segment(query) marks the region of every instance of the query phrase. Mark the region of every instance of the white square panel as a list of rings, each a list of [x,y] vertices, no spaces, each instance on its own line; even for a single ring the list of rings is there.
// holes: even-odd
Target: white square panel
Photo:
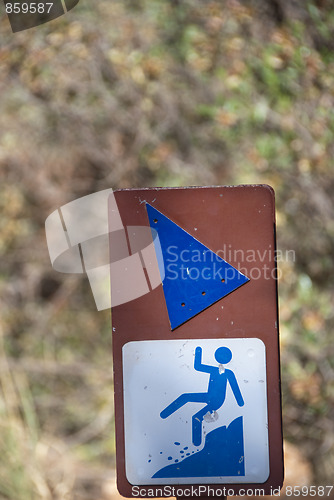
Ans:
[[[209,339],[134,341],[123,345],[123,364],[126,474],[128,481],[133,485],[174,484],[209,484],[264,483],[269,475],[266,370],[265,345],[259,338],[237,338],[233,339]]]

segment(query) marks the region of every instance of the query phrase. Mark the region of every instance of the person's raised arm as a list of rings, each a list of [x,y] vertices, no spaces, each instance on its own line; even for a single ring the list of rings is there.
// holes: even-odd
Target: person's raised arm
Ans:
[[[215,368],[211,366],[202,364],[202,349],[199,345],[195,350],[195,354],[194,367],[196,371],[200,371],[210,373],[215,370]]]

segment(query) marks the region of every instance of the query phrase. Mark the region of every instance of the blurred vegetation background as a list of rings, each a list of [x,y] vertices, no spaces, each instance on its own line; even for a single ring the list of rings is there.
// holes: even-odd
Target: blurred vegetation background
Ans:
[[[332,0],[203,0],[82,0],[69,14],[42,26],[13,35],[3,9],[0,24],[0,352],[0,498],[14,500],[56,499],[105,500],[115,495],[114,482],[113,390],[112,385],[110,311],[97,312],[86,278],[53,272],[49,261],[44,232],[45,218],[56,208],[75,198],[106,188],[261,183],[271,184],[276,190],[278,249],[295,251],[295,259],[280,260],[279,300],[282,361],[282,381],[288,484],[332,484],[334,465],[334,269],[333,265],[334,245],[334,6]]]

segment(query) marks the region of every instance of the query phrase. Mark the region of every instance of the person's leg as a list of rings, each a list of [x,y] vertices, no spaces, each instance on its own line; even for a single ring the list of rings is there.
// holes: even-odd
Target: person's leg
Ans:
[[[192,441],[195,446],[199,446],[201,444],[202,440],[202,422],[204,417],[208,411],[212,410],[211,406],[207,405],[194,415],[193,414],[192,421]]]
[[[206,393],[186,393],[181,395],[163,410],[160,414],[161,418],[165,419],[184,405],[189,402],[201,402],[206,403],[208,398],[208,394]]]

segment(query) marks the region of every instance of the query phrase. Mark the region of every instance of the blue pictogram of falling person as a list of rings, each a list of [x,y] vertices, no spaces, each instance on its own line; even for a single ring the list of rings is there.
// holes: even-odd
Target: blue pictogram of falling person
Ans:
[[[235,376],[232,370],[225,368],[225,365],[231,361],[232,357],[232,353],[230,349],[226,347],[219,347],[215,352],[215,358],[219,366],[206,365],[202,363],[202,349],[199,345],[195,351],[194,369],[200,372],[204,372],[210,375],[207,393],[185,393],[181,395],[166,407],[160,414],[161,418],[165,419],[189,402],[207,403],[202,409],[193,415],[192,420],[192,441],[195,446],[199,446],[202,441],[202,424],[204,416],[209,412],[215,411],[223,406],[226,396],[227,385],[229,384],[231,388],[237,403],[240,407],[244,405],[244,401]]]

